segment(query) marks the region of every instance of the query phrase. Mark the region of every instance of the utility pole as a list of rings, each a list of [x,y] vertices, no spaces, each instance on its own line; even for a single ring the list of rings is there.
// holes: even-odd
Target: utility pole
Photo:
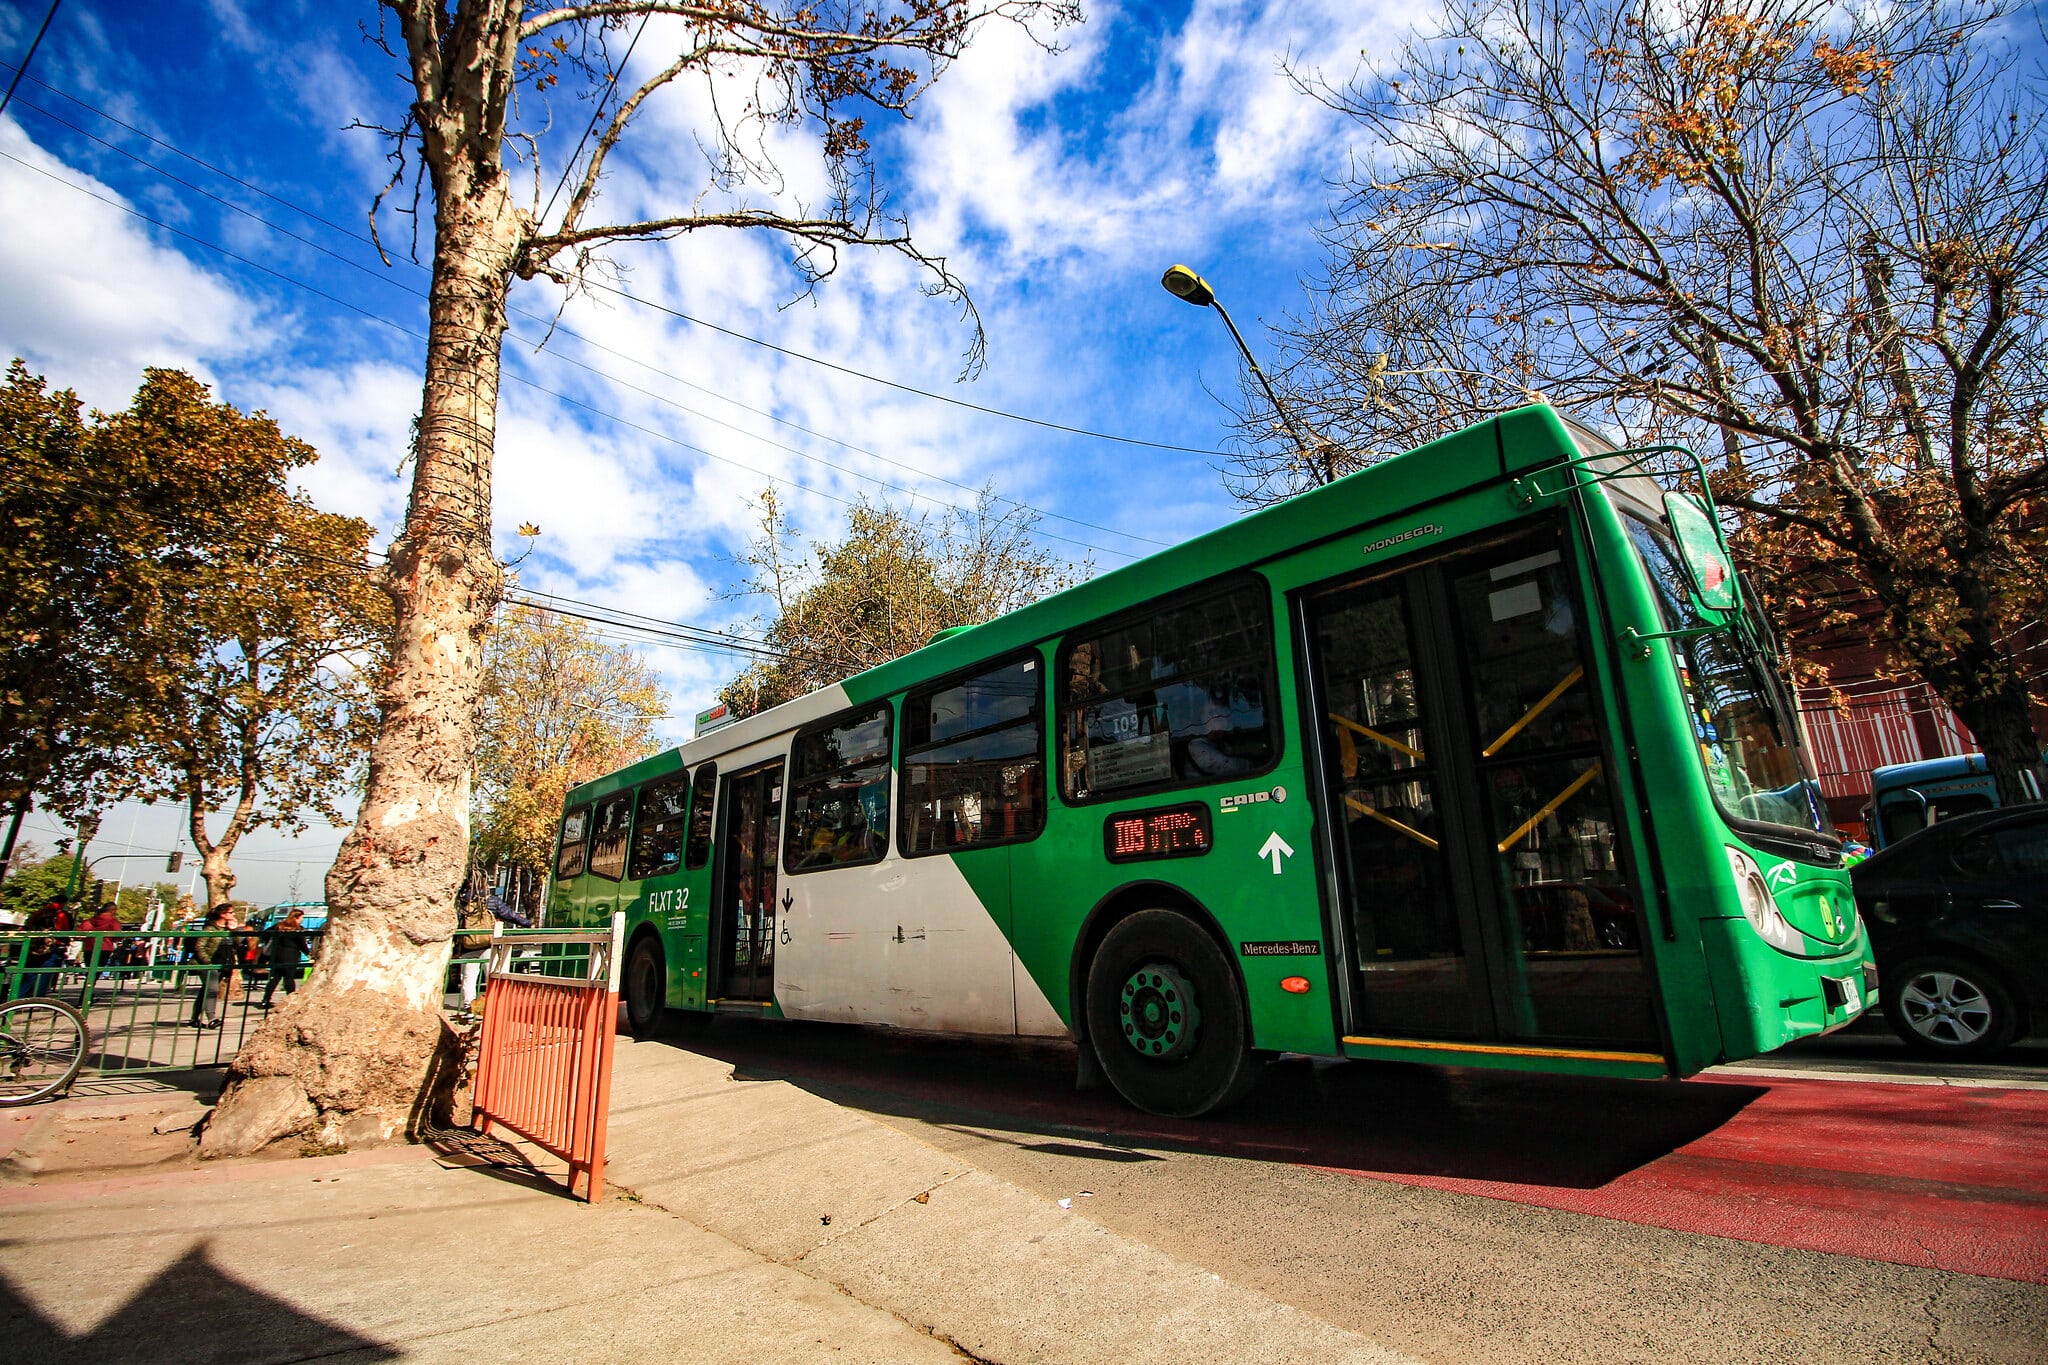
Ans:
[[[0,847],[0,878],[4,878],[6,871],[10,867],[22,821],[32,802],[31,796],[24,794],[15,807],[4,840],[4,847]]]

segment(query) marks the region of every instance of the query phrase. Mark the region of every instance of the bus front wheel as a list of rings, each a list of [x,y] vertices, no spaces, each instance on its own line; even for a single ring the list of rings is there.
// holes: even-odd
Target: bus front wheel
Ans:
[[[666,1007],[667,975],[664,955],[659,940],[648,935],[635,943],[629,954],[624,980],[628,1024],[634,1037],[644,1039],[652,1037],[660,1030]]]
[[[1166,910],[1143,910],[1116,923],[1104,938],[1088,971],[1086,994],[1089,1040],[1110,1082],[1134,1106],[1165,1117],[1196,1117],[1235,1102],[1249,1092],[1261,1072],[1251,1052],[1246,1018],[1232,965],[1208,934],[1182,914]]]

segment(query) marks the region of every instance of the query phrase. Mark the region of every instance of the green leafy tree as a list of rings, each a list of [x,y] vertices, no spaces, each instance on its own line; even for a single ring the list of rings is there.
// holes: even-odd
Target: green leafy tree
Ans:
[[[0,906],[12,917],[23,918],[67,890],[72,875],[73,859],[68,855],[59,855],[23,862],[11,871],[0,894]]]
[[[583,622],[554,613],[519,605],[505,610],[486,651],[478,731],[472,853],[478,867],[509,864],[540,873],[547,870],[566,793],[574,786],[653,754],[660,746],[658,723],[667,713],[667,698],[651,669],[635,650],[605,643]]]
[[[1810,607],[1826,627],[1842,588],[1878,605],[1888,645],[1970,725],[2007,800],[2020,800],[2043,747],[2030,714],[2041,676],[2015,642],[2038,638],[2048,603],[2048,85],[2009,36],[2027,8],[2011,1],[1842,7],[1819,0],[1452,0],[1439,23],[1339,88],[1305,78],[1305,86],[1355,120],[1363,147],[1330,236],[1330,276],[1288,334],[1287,383],[1357,464],[1539,394],[1601,413],[1634,442],[1683,440],[1710,460],[1715,497],[1742,518],[1740,541],[1776,611]],[[1239,484],[1257,498],[1285,492],[1286,462],[1266,444]]]
[[[106,797],[182,803],[212,907],[229,904],[236,879],[230,860],[241,837],[258,828],[307,829],[311,816],[345,824],[339,803],[357,787],[375,721],[374,678],[390,619],[389,604],[371,580],[367,559],[370,528],[363,520],[320,512],[279,485],[241,503],[231,536],[186,560],[184,573],[165,591],[164,653],[183,662],[163,686],[161,700],[137,720],[121,766],[102,775],[98,791]]]
[[[188,572],[240,536],[244,511],[281,488],[286,472],[314,458],[310,447],[281,437],[272,422],[212,402],[205,386],[180,371],[151,369],[127,410],[84,418],[71,391],[55,392],[16,359],[0,391],[0,516],[9,530],[0,540],[0,807],[9,809],[35,792],[43,809],[74,815],[105,803],[94,782],[122,756],[167,698],[193,654],[180,646],[178,610]]]
[[[490,536],[491,474],[507,296],[515,279],[542,277],[581,288],[609,245],[728,228],[777,234],[793,245],[798,282],[806,288],[831,272],[843,247],[875,247],[903,254],[923,268],[930,291],[965,301],[959,281],[881,208],[866,131],[867,114],[902,114],[987,20],[1077,19],[1074,0],[858,0],[822,8],[802,0],[532,4],[525,0],[382,0],[379,36],[410,84],[403,117],[389,128],[399,181],[417,167],[432,202],[432,260],[422,405],[412,452],[412,496],[383,581],[396,609],[366,794],[328,880],[329,937],[320,974],[239,1055],[208,1134],[210,1152],[247,1151],[309,1127],[325,1142],[396,1137],[420,1106],[420,1091],[452,1042],[439,1010],[457,886],[469,864],[467,820],[485,637],[504,582]],[[613,218],[600,191],[643,111],[665,102],[694,127],[695,140],[648,147],[627,211]],[[814,134],[828,190],[808,205],[791,197],[775,157],[798,154],[798,131]],[[280,1077],[311,1106],[242,1105],[245,1080]],[[595,136],[550,135],[555,99],[571,117]],[[644,65],[626,70],[627,50],[641,51]]]
[[[756,622],[778,659],[749,666],[719,697],[739,717],[789,700],[917,649],[942,630],[986,621],[1078,582],[1092,570],[1092,563],[1069,564],[1049,554],[1031,539],[1039,516],[1012,505],[1005,511],[990,490],[981,491],[972,509],[951,509],[936,517],[860,500],[850,512],[844,538],[805,550],[772,489],[761,494],[762,533],[740,558],[751,574],[734,596],[767,598],[770,607]]]

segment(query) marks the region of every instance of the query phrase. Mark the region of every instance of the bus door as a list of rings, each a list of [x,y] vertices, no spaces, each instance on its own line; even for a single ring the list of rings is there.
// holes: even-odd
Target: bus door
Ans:
[[[773,962],[778,913],[777,859],[784,765],[777,761],[724,778],[718,806],[724,824],[715,857],[714,882],[717,889],[713,955],[717,977],[711,987],[717,999],[766,1002],[773,999]]]
[[[1609,749],[1567,544],[1559,528],[1545,528],[1408,569],[1309,591],[1302,599],[1309,648],[1320,753],[1336,889],[1332,940],[1345,944],[1354,1031],[1378,1038],[1620,1045],[1661,1053],[1643,952],[1642,906],[1613,804]]]

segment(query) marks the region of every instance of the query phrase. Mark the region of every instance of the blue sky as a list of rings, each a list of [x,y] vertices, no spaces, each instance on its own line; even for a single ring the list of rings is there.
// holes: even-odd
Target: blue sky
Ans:
[[[896,257],[846,255],[838,275],[804,298],[782,240],[732,232],[613,250],[630,291],[736,332],[901,383],[1060,423],[1188,448],[1177,452],[1075,437],[914,397],[615,300],[574,299],[562,319],[577,335],[534,347],[558,298],[544,285],[516,285],[498,442],[495,509],[503,553],[520,551],[509,530],[530,519],[544,534],[519,570],[521,585],[698,626],[746,624],[757,604],[729,599],[734,553],[755,526],[754,498],[772,479],[802,531],[829,536],[859,493],[936,508],[983,483],[1043,511],[1050,549],[1107,568],[1236,516],[1215,467],[1228,444],[1235,358],[1220,320],[1168,297],[1157,277],[1176,260],[1202,271],[1249,335],[1298,307],[1330,192],[1352,151],[1347,128],[1285,80],[1282,60],[1342,77],[1365,49],[1384,51],[1428,5],[1295,0],[1291,3],[1093,4],[1050,54],[1016,33],[989,29],[898,126],[870,121],[892,204],[968,284],[987,330],[988,365],[975,381],[956,382],[971,335],[953,306],[918,294],[916,273]],[[0,347],[100,407],[122,406],[148,364],[188,367],[244,409],[265,409],[322,453],[303,481],[321,506],[366,516],[387,538],[404,504],[398,467],[418,400],[425,273],[407,260],[407,221],[382,217],[389,268],[363,239],[371,200],[388,175],[383,142],[350,123],[395,123],[409,94],[395,63],[360,35],[377,20],[371,3],[65,3],[0,129]],[[648,110],[606,190],[614,212],[687,203],[702,183],[693,98]],[[240,895],[283,897],[294,867],[312,895],[339,832],[247,842]],[[729,657],[662,647],[646,652],[671,693],[675,739],[739,665]],[[136,822],[138,847],[168,847],[178,823],[168,811],[112,815],[96,851],[118,851]],[[0,10],[0,57],[18,61],[46,8],[44,0],[9,0]],[[771,146],[794,199],[823,184],[814,151],[780,134]],[[580,129],[585,106],[561,100],[555,124]],[[32,816],[27,833],[46,847],[54,831]],[[661,50],[651,31],[633,69]],[[239,185],[148,138],[230,173]]]

